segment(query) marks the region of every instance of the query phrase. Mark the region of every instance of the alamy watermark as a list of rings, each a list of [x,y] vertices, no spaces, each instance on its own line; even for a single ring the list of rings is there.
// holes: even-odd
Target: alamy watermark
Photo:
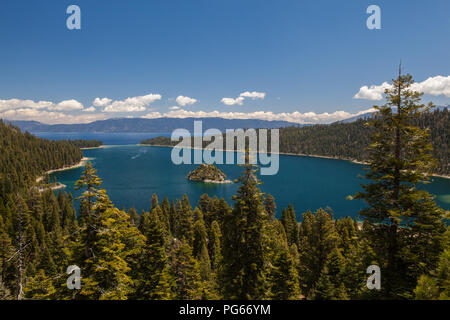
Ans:
[[[79,6],[77,5],[71,5],[67,7],[66,12],[66,13],[71,15],[67,18],[66,23],[67,29],[72,30],[80,30],[81,28],[81,10]]]
[[[368,14],[372,14],[367,18],[366,23],[366,25],[369,30],[372,30],[377,29],[377,30],[381,29],[381,10],[379,6],[377,5],[371,5],[367,8],[366,13]]]
[[[381,271],[379,266],[377,265],[371,265],[367,268],[366,273],[370,274],[370,275],[367,280],[366,285],[369,290],[374,290],[372,289],[380,290],[381,288]]]
[[[81,288],[81,270],[78,266],[74,265],[69,265],[66,271],[68,275],[70,275],[67,280],[66,283],[68,289],[73,290],[75,289],[80,290]]]
[[[226,129],[224,142],[224,134],[218,129],[209,129],[203,132],[202,125],[202,121],[194,121],[194,130],[193,135],[186,129],[177,129],[172,132],[171,140],[174,142],[181,140],[172,150],[171,157],[172,162],[177,165],[182,164],[235,164],[235,153],[244,152],[247,148],[250,154],[255,155],[249,158],[249,163],[261,165],[261,175],[274,175],[278,173],[279,167],[279,129],[245,129]],[[245,159],[238,154],[236,164],[245,164]],[[207,146],[203,147],[203,142],[210,142]],[[268,150],[268,140],[270,140],[270,153]]]

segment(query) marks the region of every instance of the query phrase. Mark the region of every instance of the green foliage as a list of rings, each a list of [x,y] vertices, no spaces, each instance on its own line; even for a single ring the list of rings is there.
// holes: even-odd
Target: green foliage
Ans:
[[[201,281],[199,263],[193,256],[191,246],[185,242],[175,241],[173,252],[170,257],[169,261],[170,273],[174,280],[175,284],[173,290],[175,299],[191,300],[196,299],[200,299],[202,294],[201,285]]]
[[[299,271],[301,290],[305,297],[309,298],[314,295],[314,291],[318,284],[319,280],[326,265],[327,260],[330,254],[336,249],[338,241],[338,234],[337,234],[331,212],[320,209],[313,214],[309,211],[303,214],[303,220],[299,228],[299,254],[300,262]]]
[[[187,178],[188,180],[195,181],[205,182],[206,181],[216,181],[220,182],[225,180],[226,176],[222,171],[212,164],[201,164],[196,168],[192,171],[188,173]]]
[[[255,174],[257,169],[249,163],[249,155],[246,151],[245,168],[243,174],[238,181],[242,184],[234,197],[235,203],[234,209],[224,217],[222,242],[223,246],[222,254],[223,262],[219,278],[224,298],[229,299],[262,299],[268,296],[269,284],[267,280],[269,259],[268,244],[267,221],[268,221],[263,202],[263,195],[258,187],[260,183]]]
[[[286,237],[287,237],[288,245],[296,244],[297,246],[299,243],[299,235],[297,218],[292,204],[289,204],[288,208],[282,210],[281,219],[281,221],[285,229]]]
[[[380,114],[369,123],[374,131],[372,142],[368,148],[368,160],[370,167],[365,176],[373,182],[362,186],[364,191],[357,194],[356,198],[365,200],[369,207],[359,212],[367,221],[365,232],[378,258],[381,269],[385,270],[383,291],[385,296],[391,298],[411,298],[418,278],[421,274],[428,273],[436,267],[439,254],[443,250],[441,238],[446,226],[443,221],[444,211],[436,205],[431,194],[418,188],[419,183],[428,183],[434,164],[428,130],[419,129],[412,120],[418,121],[421,115],[432,106],[420,104],[421,94],[410,90],[413,81],[410,75],[399,75],[398,79],[393,81],[393,88],[386,90],[387,105],[376,107]]]

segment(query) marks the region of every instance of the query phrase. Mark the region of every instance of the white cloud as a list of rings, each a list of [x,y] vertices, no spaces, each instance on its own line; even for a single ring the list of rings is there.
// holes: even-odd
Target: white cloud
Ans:
[[[0,112],[7,110],[19,109],[20,108],[40,109],[44,109],[60,111],[66,111],[79,110],[83,109],[83,105],[79,102],[75,100],[66,100],[56,104],[52,102],[46,101],[40,101],[36,102],[32,100],[11,99],[7,100],[0,100]]]
[[[163,117],[176,118],[185,118],[192,117],[196,118],[207,117],[219,117],[229,119],[251,119],[274,120],[282,120],[301,124],[320,123],[330,123],[346,119],[354,116],[377,111],[372,108],[355,113],[351,113],[343,111],[336,111],[332,113],[327,113],[327,112],[318,114],[314,112],[310,112],[302,113],[297,111],[290,113],[277,113],[262,111],[258,111],[249,113],[239,112],[227,112],[213,111],[209,112],[205,111],[190,111],[182,109],[166,112],[168,113],[152,112],[141,117],[146,118],[159,118]]]
[[[106,119],[106,115],[101,113],[97,114],[93,114],[71,115],[61,112],[43,110],[39,109],[25,108],[20,108],[18,109],[11,109],[0,113],[0,118],[11,120],[33,120],[45,123],[53,124],[56,123],[86,123],[98,120]]]
[[[240,97],[244,97],[254,99],[252,100],[259,99],[264,99],[266,94],[267,93],[252,91],[254,92],[252,92],[247,91],[240,94]]]
[[[235,99],[233,98],[222,98],[221,101],[223,104],[231,106],[232,105],[237,105],[235,104],[242,105],[244,100],[244,98],[243,97],[239,97]]]
[[[385,90],[386,89],[391,87],[391,85],[386,82],[382,83],[384,84],[378,86],[374,85],[370,86],[371,87],[365,86],[361,87],[359,91],[354,97],[354,99],[378,100],[383,100],[383,94]]]
[[[111,103],[112,99],[107,98],[107,97],[102,98],[98,98],[98,97],[94,99],[93,104],[94,106],[99,107],[104,107],[109,104]]]
[[[95,112],[96,111],[95,107],[91,106],[91,107],[83,109],[82,111],[85,112]]]
[[[49,110],[62,111],[69,111],[80,110],[84,108],[83,106],[84,105],[79,102],[73,99],[69,100],[66,100],[61,102],[56,105],[48,107]]]
[[[131,97],[124,100],[117,100],[112,102],[106,106],[103,110],[105,112],[138,112],[145,111],[147,106],[156,101],[161,99],[161,95],[157,94],[150,94],[143,96]]]
[[[434,96],[443,95],[450,98],[450,76],[440,76],[430,77],[424,81],[415,83],[411,86],[411,90],[422,92]],[[354,99],[379,100],[382,100],[385,89],[390,88],[392,85],[386,82],[382,83],[384,84],[379,85],[365,86],[361,87],[358,93],[354,97]]]
[[[181,95],[176,98],[176,102],[181,106],[184,106],[193,104],[197,102],[199,100]]]
[[[151,119],[165,117],[164,115],[159,112],[151,112],[147,114],[140,117],[143,118]]]
[[[450,76],[445,77],[443,76],[437,76],[433,77],[430,77],[426,80],[422,82],[413,84],[411,89],[418,91],[428,94],[436,96],[441,95],[445,95],[446,97],[450,97]]]
[[[238,98],[231,98],[225,97],[227,98],[222,98],[221,101],[223,104],[231,106],[232,105],[242,105],[245,98],[250,98],[253,100],[260,99],[264,99],[266,94],[267,93],[253,91],[253,92],[246,91],[246,92],[241,93]]]
[[[171,110],[177,110],[181,108],[178,106],[173,106],[168,108]]]

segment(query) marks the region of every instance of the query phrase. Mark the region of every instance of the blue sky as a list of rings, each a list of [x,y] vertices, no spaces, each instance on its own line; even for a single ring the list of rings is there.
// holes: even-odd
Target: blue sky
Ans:
[[[213,111],[228,117],[254,117],[291,120],[299,122],[329,122],[361,111],[383,102],[376,100],[378,87],[360,92],[362,86],[380,85],[394,76],[401,57],[406,72],[412,73],[418,83],[433,77],[419,88],[427,92],[425,99],[440,104],[450,104],[450,0],[415,1],[409,0],[383,1],[349,0],[345,1],[225,0],[132,0],[128,1],[80,0],[48,0],[40,1],[2,0],[0,4],[0,117],[15,119],[34,119],[45,122],[75,122],[114,117],[212,115]],[[81,30],[67,30],[66,25],[66,7],[76,3],[81,9]],[[367,7],[376,3],[381,9],[381,30],[370,30],[366,27]],[[95,98],[106,98],[103,102],[93,103]],[[359,99],[353,98],[360,91]]]

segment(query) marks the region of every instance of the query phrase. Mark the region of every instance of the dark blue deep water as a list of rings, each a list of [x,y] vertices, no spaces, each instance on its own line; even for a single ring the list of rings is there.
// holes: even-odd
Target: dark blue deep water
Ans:
[[[161,200],[165,195],[170,199],[181,198],[183,194],[187,194],[193,206],[197,204],[199,197],[204,193],[225,198],[230,204],[238,186],[234,184],[206,184],[188,181],[185,176],[197,165],[174,165],[171,160],[171,148],[162,147],[140,146],[135,144],[144,139],[167,134],[148,134],[144,133],[130,134],[53,134],[38,134],[39,136],[52,139],[98,139],[115,146],[83,151],[85,157],[93,158],[92,162],[103,182],[103,187],[117,207],[126,209],[132,208],[149,210],[151,194],[156,193]],[[364,173],[364,166],[346,161],[320,158],[280,155],[280,167],[277,175],[260,177],[263,183],[260,187],[263,192],[270,193],[274,196],[280,213],[282,208],[292,202],[299,216],[304,211],[328,207],[332,208],[336,217],[349,216],[357,217],[358,211],[365,206],[364,202],[357,200],[346,200],[346,196],[354,194],[361,190],[360,184],[366,182],[362,177]],[[428,191],[436,196],[437,203],[446,210],[450,209],[450,180],[434,177],[432,183],[425,186]],[[74,183],[81,175],[83,167],[54,173],[57,180],[67,186],[66,191],[78,196],[79,192],[74,190]],[[237,178],[243,170],[236,165],[216,165],[231,179]]]

